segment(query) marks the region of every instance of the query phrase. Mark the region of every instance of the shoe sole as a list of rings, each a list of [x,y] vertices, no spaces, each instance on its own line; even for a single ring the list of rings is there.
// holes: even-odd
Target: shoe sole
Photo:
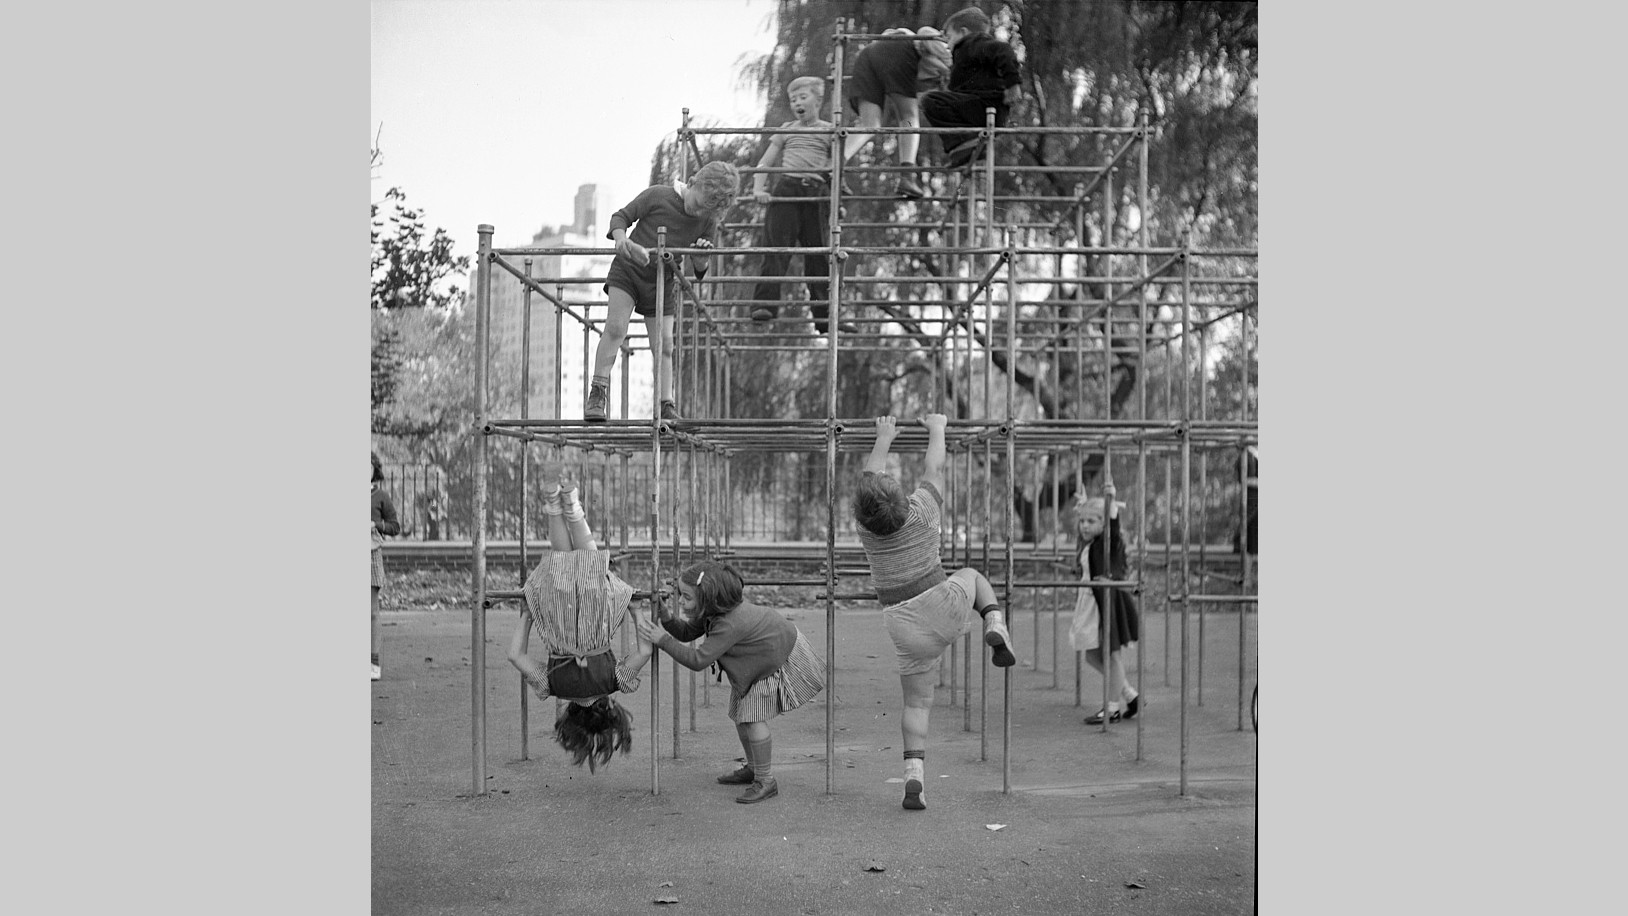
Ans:
[[[991,647],[993,664],[998,667],[1010,667],[1016,664],[1016,658],[1007,646],[1005,640],[998,632],[985,632],[984,639],[987,646]]]
[[[602,423],[607,422],[607,417],[599,416],[584,416],[584,422],[591,423]]]
[[[910,810],[925,810],[926,806],[921,797],[923,786],[920,780],[908,779],[905,784],[905,793],[902,803],[902,808]]]

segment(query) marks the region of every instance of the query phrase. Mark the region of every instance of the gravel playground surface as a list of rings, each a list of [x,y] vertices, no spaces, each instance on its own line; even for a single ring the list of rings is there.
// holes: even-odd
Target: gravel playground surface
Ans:
[[[926,811],[902,810],[898,679],[879,609],[850,603],[836,609],[836,683],[808,705],[770,722],[780,796],[752,806],[733,803],[741,788],[713,781],[742,758],[723,684],[708,685],[686,670],[662,655],[657,793],[652,790],[650,676],[637,694],[621,696],[635,721],[634,749],[594,773],[573,766],[552,738],[553,702],[531,702],[528,759],[522,759],[519,679],[504,657],[518,605],[503,605],[487,613],[486,794],[473,794],[471,623],[467,605],[433,600],[403,588],[383,613],[384,677],[372,685],[372,912],[379,914],[615,914],[646,912],[729,914],[1014,913],[1239,914],[1253,911],[1256,881],[1256,739],[1246,710],[1239,730],[1239,616],[1234,612],[1205,615],[1202,706],[1197,705],[1199,615],[1188,621],[1187,792],[1181,794],[1180,614],[1171,613],[1168,647],[1163,612],[1144,609],[1142,716],[1103,729],[1081,723],[1100,703],[1101,680],[1085,668],[1082,705],[1075,706],[1075,657],[1063,638],[1054,675],[1051,612],[1016,604],[1009,746],[1003,742],[1003,673],[975,656],[970,690],[938,688],[926,763]],[[823,605],[783,609],[824,654],[826,617]],[[672,698],[674,668],[680,673],[679,752],[675,758]],[[826,725],[829,700],[835,747],[827,792]],[[1249,668],[1252,673],[1254,615],[1248,615]]]

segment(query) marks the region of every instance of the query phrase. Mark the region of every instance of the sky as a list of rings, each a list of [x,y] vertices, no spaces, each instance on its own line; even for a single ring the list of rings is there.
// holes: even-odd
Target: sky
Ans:
[[[367,141],[382,150],[382,166],[373,173],[371,200],[381,201],[389,187],[401,187],[409,205],[423,210],[427,228],[443,227],[455,242],[454,254],[473,255],[478,246],[477,224],[493,224],[496,246],[527,245],[538,227],[572,222],[576,188],[592,182],[609,192],[610,207],[618,207],[646,186],[654,146],[678,129],[687,106],[694,120],[712,120],[724,126],[759,126],[764,106],[753,90],[737,88],[738,63],[772,50],[774,0],[373,0],[371,5],[371,102]]]

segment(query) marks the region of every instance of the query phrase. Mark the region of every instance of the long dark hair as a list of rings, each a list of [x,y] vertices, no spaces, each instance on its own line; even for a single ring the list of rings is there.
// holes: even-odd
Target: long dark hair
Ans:
[[[586,706],[567,702],[558,716],[554,731],[557,742],[573,756],[573,765],[580,766],[586,762],[592,774],[598,765],[608,764],[615,752],[619,751],[625,755],[631,750],[632,736],[631,718],[625,707],[607,695]]]

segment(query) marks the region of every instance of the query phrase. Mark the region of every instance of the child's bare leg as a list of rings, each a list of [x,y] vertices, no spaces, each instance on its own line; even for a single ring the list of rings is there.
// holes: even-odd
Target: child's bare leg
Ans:
[[[562,510],[562,522],[565,529],[569,545],[568,549],[593,551],[598,549],[593,533],[586,520],[585,511],[579,500],[579,491],[573,484],[562,483],[560,498]]]
[[[855,129],[860,131],[874,129],[880,126],[882,114],[881,106],[867,101],[859,101],[859,117]],[[876,134],[866,133],[850,132],[844,140],[843,159],[845,163],[861,148],[873,138]]]
[[[888,96],[889,100],[893,105],[897,115],[897,126],[903,128],[920,129],[920,111],[917,99],[913,96]],[[901,165],[916,165],[920,139],[918,133],[902,133],[897,135],[899,160]]]
[[[1108,676],[1110,686],[1117,690],[1122,700],[1128,701],[1137,695],[1129,681],[1123,661],[1123,649],[1115,649],[1109,655],[1109,669]]]
[[[372,664],[378,665],[381,653],[381,640],[379,626],[379,621],[381,610],[381,587],[371,587],[371,646]]]
[[[903,711],[901,723],[905,777],[904,807],[913,810],[926,809],[923,798],[925,750],[929,728],[930,713],[934,698],[936,670],[900,676],[903,696]]]
[[[546,496],[543,508],[551,549],[557,552],[569,551],[573,549],[570,531],[566,523],[559,484],[556,480],[551,491]]]
[[[626,291],[617,287],[611,287],[608,293],[608,315],[596,350],[592,377],[608,380],[626,336],[630,318],[634,310],[634,298]]]
[[[970,568],[962,568],[951,576],[971,593],[973,607],[984,620],[984,643],[992,648],[992,662],[998,667],[1009,667],[1015,664],[1016,659],[1010,650],[1010,635],[1005,623],[1004,613],[997,602],[993,587],[982,573]]]
[[[659,381],[657,400],[673,400],[675,361],[673,338],[674,334],[674,316],[660,316],[650,315],[643,318],[650,341],[655,341],[659,338],[664,364],[662,370],[658,373]]]

